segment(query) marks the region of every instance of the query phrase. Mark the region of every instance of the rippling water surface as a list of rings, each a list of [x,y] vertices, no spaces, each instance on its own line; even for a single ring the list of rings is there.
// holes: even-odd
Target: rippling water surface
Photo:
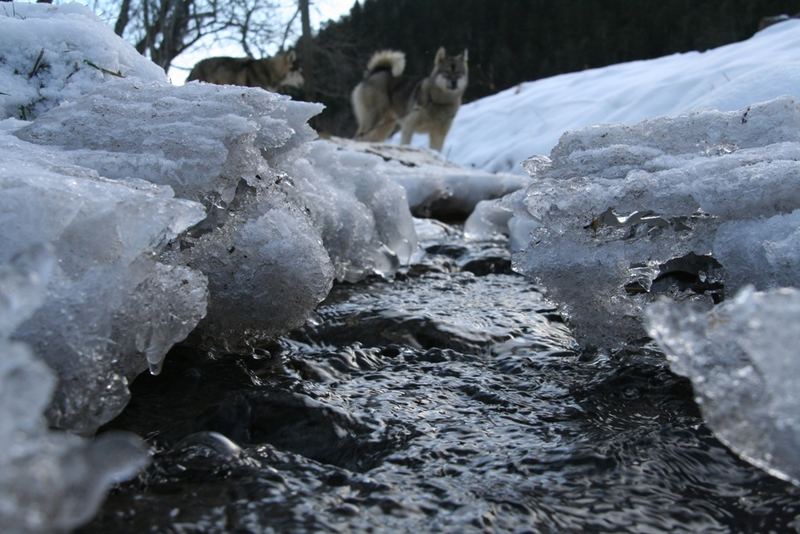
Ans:
[[[716,440],[700,419],[688,381],[670,373],[661,353],[645,344],[611,355],[578,352],[557,311],[529,281],[511,272],[503,243],[465,245],[456,231],[427,247],[427,256],[398,279],[338,286],[308,325],[260,351],[257,358],[203,355],[181,347],[169,354],[162,376],[138,378],[129,407],[110,427],[132,430],[147,438],[156,454],[153,464],[140,478],[115,490],[96,519],[80,532],[98,532],[431,531],[564,531],[653,532],[666,530],[715,532],[800,530],[800,490],[766,475],[738,459]]]

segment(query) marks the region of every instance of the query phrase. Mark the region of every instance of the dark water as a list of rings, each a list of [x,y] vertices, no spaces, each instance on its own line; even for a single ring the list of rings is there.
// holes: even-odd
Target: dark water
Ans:
[[[147,438],[156,454],[153,464],[140,478],[115,490],[96,519],[79,532],[255,532],[396,531],[633,532],[691,531],[714,532],[786,532],[800,529],[800,490],[768,476],[736,458],[705,427],[694,404],[689,382],[670,373],[662,355],[647,344],[614,354],[579,353],[554,307],[525,278],[512,274],[502,244],[465,245],[453,236],[431,247],[424,261],[396,280],[338,286],[310,324],[260,352],[259,357],[209,356],[181,347],[170,353],[161,377],[141,376],[133,386],[133,402],[110,427],[132,430]]]

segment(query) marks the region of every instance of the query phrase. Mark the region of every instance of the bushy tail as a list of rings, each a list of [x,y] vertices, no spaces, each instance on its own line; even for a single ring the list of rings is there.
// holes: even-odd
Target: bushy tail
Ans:
[[[367,76],[379,70],[385,69],[391,71],[392,76],[399,77],[403,72],[406,64],[405,53],[393,50],[382,50],[374,53],[367,65]]]

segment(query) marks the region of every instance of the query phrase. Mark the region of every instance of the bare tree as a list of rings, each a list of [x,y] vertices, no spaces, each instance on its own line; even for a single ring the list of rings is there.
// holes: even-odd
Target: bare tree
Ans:
[[[284,27],[287,23],[280,14],[292,11],[285,8],[295,4],[296,0],[136,0],[107,1],[100,0],[100,9],[114,13],[114,29],[117,34],[132,42],[137,50],[167,70],[178,55],[195,45],[202,39],[212,36],[231,39],[240,43],[245,53],[250,56],[264,56],[267,49],[279,43],[282,35],[284,43],[290,32]]]

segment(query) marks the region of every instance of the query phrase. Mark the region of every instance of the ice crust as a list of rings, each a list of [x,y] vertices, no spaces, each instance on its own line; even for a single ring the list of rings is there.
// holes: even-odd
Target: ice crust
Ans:
[[[535,156],[523,164],[535,182],[528,188],[498,200],[480,203],[465,225],[465,234],[474,239],[486,239],[501,233],[510,234],[514,268],[540,281],[552,298],[560,303],[578,340],[586,346],[612,350],[649,335],[663,348],[674,371],[690,378],[706,422],[731,449],[749,462],[796,484],[800,481],[800,398],[796,392],[800,369],[796,348],[800,340],[800,291],[787,286],[800,286],[800,105],[792,97],[783,97],[734,112],[712,111],[646,121],[635,125],[602,125],[564,134],[549,157]]]
[[[59,154],[20,140],[0,130],[0,152],[4,154],[0,172],[0,224],[5,230],[0,238],[0,266],[36,243],[51,245],[57,259],[43,304],[15,331],[14,338],[25,341],[60,377],[48,416],[53,426],[87,434],[117,414],[128,401],[127,383],[149,365],[156,371],[169,348],[187,335],[205,313],[206,287],[205,277],[184,267],[161,264],[153,254],[205,215],[199,204],[172,198],[171,190],[142,181],[126,183],[105,179],[88,169],[67,163]]]
[[[525,192],[481,207],[467,223],[467,231],[476,235],[500,231],[494,221],[508,219],[515,249],[514,262],[516,269],[538,279],[563,306],[579,340],[588,346],[613,347],[645,335],[641,320],[643,308],[661,293],[680,299],[702,300],[708,305],[748,283],[762,290],[783,285],[797,285],[800,278],[800,251],[797,247],[800,211],[800,108],[794,98],[784,97],[734,112],[701,112],[674,118],[655,119],[634,125],[597,126],[565,134],[551,153],[551,163],[538,158],[530,167],[535,181]]]
[[[111,484],[129,477],[146,463],[147,455],[145,446],[136,436],[125,434],[104,435],[90,442],[64,432],[50,431],[43,415],[56,385],[56,377],[53,371],[36,357],[26,344],[11,341],[8,336],[46,302],[46,285],[57,269],[54,253],[47,246],[35,245],[0,265],[0,530],[8,534],[65,531],[79,525],[93,515]]]
[[[698,403],[708,424],[722,441],[747,460],[775,475],[800,485],[800,397],[797,386],[800,375],[800,359],[796,348],[800,345],[800,291],[793,288],[774,289],[764,292],[754,291],[752,287],[745,287],[734,298],[706,311],[686,303],[675,303],[664,299],[647,308],[648,331],[667,354],[674,371],[691,379]]]
[[[98,86],[89,94],[51,110],[14,133],[28,142],[57,147],[67,158],[111,178],[127,182],[140,180],[170,186],[178,197],[202,203],[209,215],[177,240],[163,256],[168,263],[188,266],[204,273],[209,279],[209,311],[193,338],[203,346],[240,351],[300,324],[327,294],[334,279],[354,281],[370,274],[391,274],[409,258],[415,246],[414,231],[403,190],[383,175],[379,158],[345,150],[324,141],[313,141],[315,134],[305,122],[322,108],[316,104],[300,103],[257,89],[194,83],[176,87],[122,80]]]

